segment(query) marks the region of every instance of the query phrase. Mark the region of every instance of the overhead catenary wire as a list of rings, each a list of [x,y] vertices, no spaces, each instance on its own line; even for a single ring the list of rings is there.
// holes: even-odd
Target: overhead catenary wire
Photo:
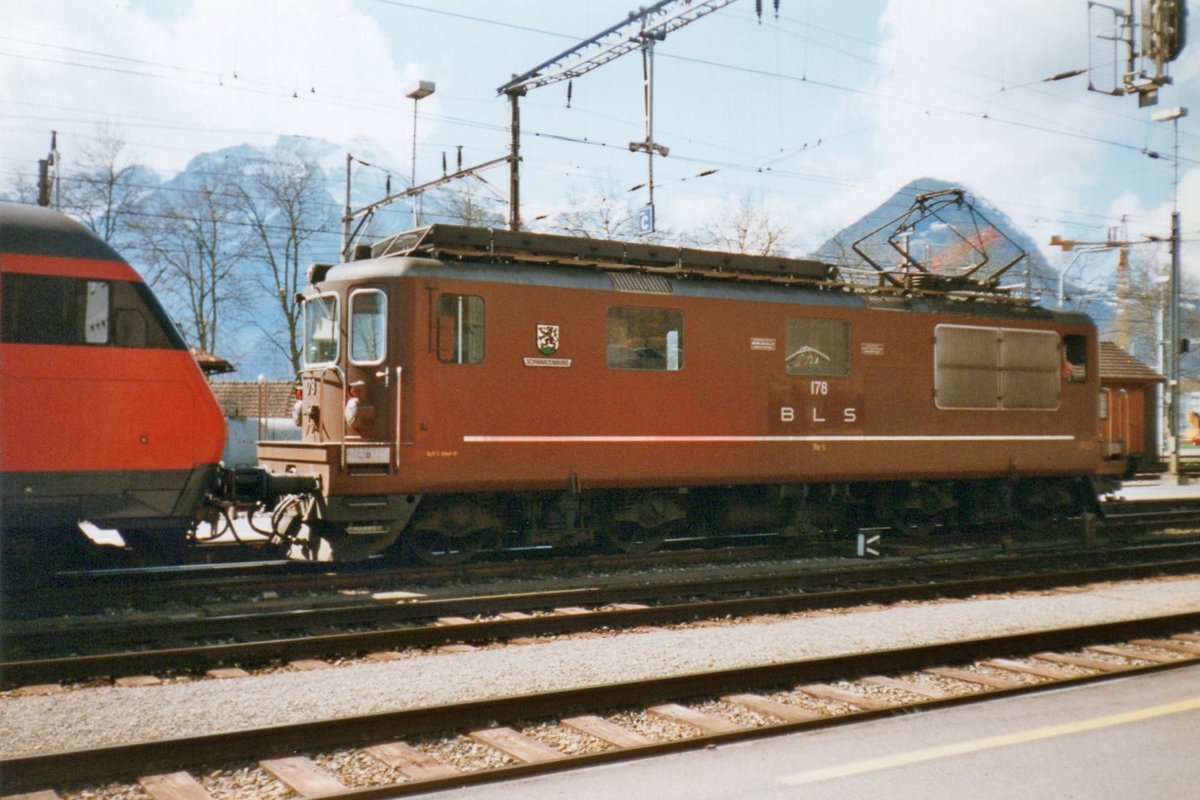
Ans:
[[[441,13],[445,16],[456,16],[479,24],[494,25],[562,39],[573,39],[576,37],[532,26],[522,26],[480,16],[466,15],[426,7],[415,3],[377,1],[382,4],[432,13]],[[1018,119],[1007,119],[995,114],[988,115],[948,108],[943,113],[954,113],[969,116],[996,124],[1024,126],[1034,130],[1042,130],[1050,135],[1087,136],[1076,131],[1066,130],[1053,126],[1042,126]],[[143,59],[99,53],[99,51],[73,48],[81,53],[90,56],[109,56],[119,59],[125,59],[126,65],[140,68],[187,69],[173,65]],[[771,168],[770,173],[774,175],[812,181],[816,183],[840,183],[836,179],[810,172],[792,171],[790,175],[787,171]],[[506,126],[454,117],[448,115],[443,119],[447,124],[478,127],[484,129],[503,130]],[[824,84],[832,90],[849,92],[858,91],[857,87],[841,85],[831,81],[819,81],[807,75],[799,76],[802,82],[815,86]],[[1117,146],[1127,151],[1142,150],[1140,146],[1101,137],[1092,137],[1090,141]],[[843,41],[859,41],[865,44],[878,46],[878,42],[844,33],[836,33]],[[725,169],[747,172],[747,167],[756,166],[747,162],[731,166],[735,161],[727,159]],[[711,65],[723,69],[746,69],[734,64],[724,64],[710,60]],[[783,74],[779,72],[759,71],[766,75],[773,74],[788,80],[796,80],[797,76]],[[766,162],[762,161],[757,162],[757,166],[773,167],[778,163],[769,158]],[[780,27],[793,24],[785,15],[776,24]],[[841,185],[853,185],[862,182],[851,179],[840,181]],[[1179,163],[1191,165],[1199,162],[1183,157]],[[282,83],[272,86],[272,90],[287,91]],[[743,19],[750,14],[743,11],[734,16],[738,19]],[[829,32],[831,29],[810,25],[816,31]],[[664,52],[659,57],[668,58],[677,57],[673,54]],[[713,159],[699,159],[704,163],[719,163]],[[347,98],[348,102],[359,103],[361,98]],[[901,98],[891,98],[899,102],[908,102]],[[1069,209],[1058,209],[1062,213],[1066,213]],[[959,70],[957,66],[951,65],[951,69]],[[680,160],[673,154],[672,160]],[[5,37],[6,42],[14,37]],[[553,134],[546,134],[548,140]],[[566,136],[561,141],[568,141]],[[851,51],[842,48],[846,53]],[[680,157],[684,154],[676,152]],[[879,96],[888,97],[884,94]]]

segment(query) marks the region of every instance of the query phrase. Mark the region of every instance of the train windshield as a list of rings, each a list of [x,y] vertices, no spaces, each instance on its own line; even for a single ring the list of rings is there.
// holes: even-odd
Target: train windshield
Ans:
[[[339,353],[338,330],[338,301],[336,295],[325,295],[307,299],[304,305],[305,333],[304,360],[306,365],[322,364],[336,361]]]

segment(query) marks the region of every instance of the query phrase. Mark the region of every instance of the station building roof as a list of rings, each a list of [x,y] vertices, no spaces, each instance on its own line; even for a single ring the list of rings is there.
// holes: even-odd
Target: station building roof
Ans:
[[[1101,341],[1099,345],[1100,375],[1102,380],[1149,383],[1164,382],[1166,378],[1114,343]]]

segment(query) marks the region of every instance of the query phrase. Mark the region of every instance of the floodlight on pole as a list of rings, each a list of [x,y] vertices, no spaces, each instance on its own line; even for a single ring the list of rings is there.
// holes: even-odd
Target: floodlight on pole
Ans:
[[[417,111],[419,101],[435,93],[435,82],[420,80],[411,84],[405,96],[412,99],[414,104],[413,123],[411,173],[410,186],[416,186],[415,173],[415,167],[417,140]],[[418,198],[414,198],[413,209],[414,227],[419,226]]]
[[[1181,331],[1180,308],[1181,275],[1180,254],[1180,216],[1178,208],[1178,120],[1187,115],[1187,109],[1181,106],[1165,109],[1152,115],[1152,119],[1157,122],[1172,122],[1174,130],[1174,145],[1173,211],[1171,217],[1171,270],[1170,274],[1169,331],[1167,354],[1168,383],[1170,394],[1168,430],[1171,441],[1170,473],[1178,478],[1180,458],[1180,353]]]

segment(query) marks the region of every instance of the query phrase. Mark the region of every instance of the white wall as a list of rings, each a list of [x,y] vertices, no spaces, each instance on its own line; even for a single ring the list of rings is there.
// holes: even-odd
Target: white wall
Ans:
[[[221,460],[228,466],[257,465],[256,444],[259,437],[259,421],[256,417],[249,419],[226,419],[227,429],[226,442]],[[274,440],[300,440],[302,431],[289,419],[271,418],[264,421],[267,433],[264,438]]]

